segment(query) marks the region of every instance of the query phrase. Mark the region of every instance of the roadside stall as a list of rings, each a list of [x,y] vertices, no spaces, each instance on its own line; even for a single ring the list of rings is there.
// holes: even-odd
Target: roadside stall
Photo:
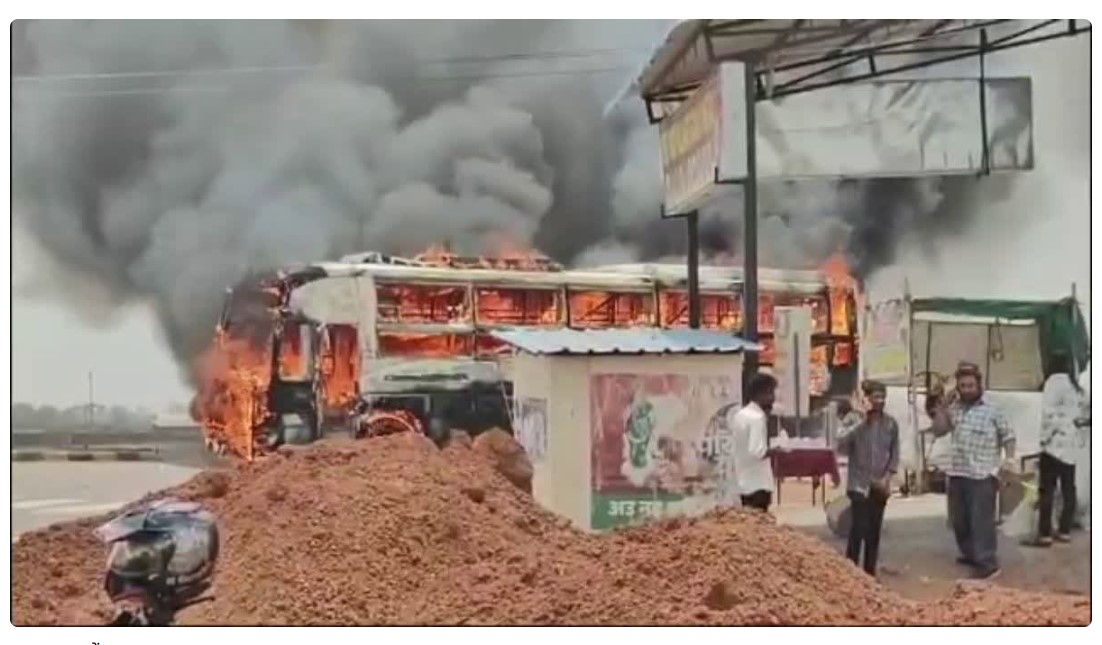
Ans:
[[[961,360],[978,365],[984,373],[985,395],[1005,413],[1015,430],[1023,472],[1027,476],[1039,450],[1042,390],[1056,354],[1065,354],[1071,358],[1081,374],[1090,360],[1089,337],[1074,295],[1060,300],[1044,301],[938,298],[906,298],[882,302],[866,308],[863,321],[861,377],[881,380],[893,387],[889,395],[889,411],[897,416],[905,433],[903,462],[907,470],[906,487],[919,492],[943,490],[949,438],[934,440],[924,431],[930,424],[926,406],[927,395],[954,388],[952,375]],[[1077,463],[1081,508],[1089,508],[1090,427],[1081,430]],[[1005,487],[999,503],[1003,514],[1010,512],[1021,498],[1021,486]]]
[[[492,332],[494,337],[514,348],[510,370],[513,383],[513,415],[518,441],[526,448],[533,466],[533,495],[542,506],[571,520],[579,528],[600,531],[661,517],[699,514],[722,505],[738,505],[738,493],[733,475],[732,444],[725,418],[729,409],[740,404],[743,351],[757,351],[759,346],[724,333],[699,330],[553,330],[515,329]]]

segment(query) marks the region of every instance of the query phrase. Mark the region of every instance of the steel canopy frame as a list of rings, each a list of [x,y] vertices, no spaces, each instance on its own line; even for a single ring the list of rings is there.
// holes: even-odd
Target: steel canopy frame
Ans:
[[[738,60],[754,67],[755,100],[767,100],[901,73],[1031,44],[1091,32],[1088,20],[971,20],[947,19],[943,20],[689,20],[676,25],[630,89],[644,99],[650,121],[656,123],[669,114],[708,78],[717,63]]]
[[[744,205],[744,327],[741,335],[751,342],[757,342],[757,191],[755,102],[860,82],[973,57],[979,59],[981,126],[986,132],[984,76],[985,54],[1092,31],[1086,20],[972,20],[968,19],[910,20],[780,19],[728,20],[697,19],[677,23],[635,81],[612,104],[635,92],[643,99],[652,125],[670,115],[709,78],[718,64],[731,60],[745,64],[746,176],[743,183]],[[690,285],[696,284],[699,266],[696,213],[667,213],[663,205],[662,218],[685,216],[688,221],[689,247],[688,269]],[[744,362],[744,388],[757,369],[757,354],[748,353]],[[699,317],[699,293],[690,293],[690,309]],[[987,168],[985,145],[983,166]]]

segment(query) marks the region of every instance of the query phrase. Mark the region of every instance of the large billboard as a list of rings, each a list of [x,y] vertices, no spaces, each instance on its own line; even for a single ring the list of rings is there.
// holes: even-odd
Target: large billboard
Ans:
[[[1029,78],[1004,78],[996,79],[957,79],[889,81],[847,85],[757,103],[757,170],[759,178],[840,178],[969,174],[983,171],[985,127],[988,169],[995,171],[1031,170],[1034,164],[1033,151],[1031,86]],[[981,108],[981,87],[986,97],[986,125]]]
[[[759,180],[815,178],[854,178],[972,174],[984,171],[1023,171],[1034,167],[1031,82],[1026,78],[899,80],[849,84],[756,103],[756,172]],[[747,176],[744,66],[739,63],[722,63],[716,73],[659,124],[665,211],[682,214],[708,201],[719,187],[715,181],[738,182]]]
[[[659,375],[621,374],[597,374],[590,378],[591,468],[591,527],[600,531],[657,517],[695,514],[722,504],[733,504],[736,493],[730,432],[725,417],[730,407],[739,405],[739,376],[667,374]]]

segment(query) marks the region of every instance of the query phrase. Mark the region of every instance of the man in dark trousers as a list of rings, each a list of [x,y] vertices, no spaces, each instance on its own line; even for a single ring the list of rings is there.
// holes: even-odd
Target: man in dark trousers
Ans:
[[[858,425],[844,429],[837,440],[837,451],[848,458],[847,475],[847,495],[851,502],[851,527],[848,538],[847,557],[860,567],[859,559],[864,546],[864,569],[869,575],[876,576],[880,537],[885,509],[890,492],[890,482],[897,470],[899,459],[899,428],[895,419],[884,412],[887,390],[881,382],[867,381],[861,385],[868,404],[864,418]]]
[[[1000,472],[1003,468],[1014,470],[1015,435],[1004,415],[983,396],[982,373],[976,365],[961,364],[955,373],[956,385],[956,400],[939,399],[933,406],[933,421],[930,431],[937,437],[951,434],[951,464],[947,471],[949,516],[960,552],[958,562],[975,568],[975,578],[991,579],[1001,573],[997,558],[996,509]]]
[[[1069,357],[1057,354],[1054,358],[1053,372],[1046,381],[1043,391],[1042,426],[1040,438],[1040,510],[1039,535],[1034,546],[1051,546],[1053,537],[1052,532],[1053,508],[1056,488],[1059,484],[1062,499],[1062,508],[1055,538],[1059,542],[1068,542],[1077,507],[1075,483],[1075,466],[1080,429],[1090,423],[1082,414],[1085,396]]]
[[[767,511],[771,505],[774,482],[768,439],[768,417],[775,401],[777,380],[769,374],[760,373],[753,376],[748,385],[749,403],[732,415],[728,422],[732,431],[735,474],[743,507]]]

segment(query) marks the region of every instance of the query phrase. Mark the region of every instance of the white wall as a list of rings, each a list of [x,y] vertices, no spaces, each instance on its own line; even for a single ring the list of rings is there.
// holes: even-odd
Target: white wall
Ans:
[[[566,356],[544,357],[519,354],[514,363],[514,396],[517,403],[526,398],[542,398],[547,401],[548,419],[547,451],[543,458],[534,460],[533,494],[542,506],[568,519],[581,529],[592,529],[593,494],[591,401],[590,378],[600,374],[722,376],[730,379],[735,403],[740,395],[742,362],[739,355],[726,355]],[[715,506],[714,497],[706,500],[690,500],[696,513]],[[677,513],[689,508],[687,504],[676,508]]]
[[[512,364],[514,405],[518,407],[524,398],[545,399],[547,407],[547,451],[543,458],[533,458],[533,495],[540,505],[568,519],[580,528],[589,528],[588,484],[590,477],[587,358],[535,356],[522,353],[517,355]]]

